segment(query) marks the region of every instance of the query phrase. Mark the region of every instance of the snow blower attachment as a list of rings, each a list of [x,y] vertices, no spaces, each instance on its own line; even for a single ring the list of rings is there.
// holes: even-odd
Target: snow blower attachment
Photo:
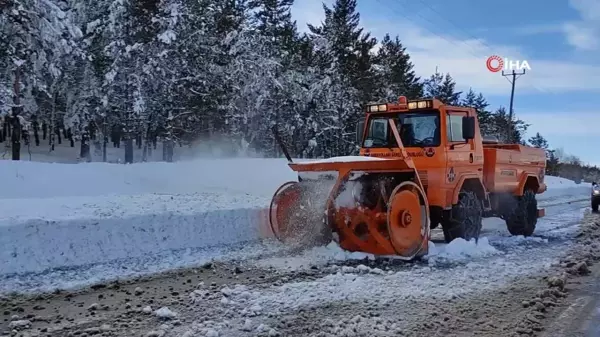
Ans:
[[[286,182],[275,193],[270,206],[269,222],[275,237],[284,243],[306,247],[327,243],[333,239],[345,250],[363,252],[378,255],[396,255],[402,259],[408,260],[427,254],[429,233],[429,211],[427,197],[412,160],[407,154],[404,148],[400,144],[401,156],[388,159],[369,157],[339,157],[313,162],[293,163],[285,150],[291,168],[299,174],[299,182]],[[395,124],[391,118],[389,122],[398,143],[402,144]],[[275,132],[276,138],[285,149],[279,138]]]

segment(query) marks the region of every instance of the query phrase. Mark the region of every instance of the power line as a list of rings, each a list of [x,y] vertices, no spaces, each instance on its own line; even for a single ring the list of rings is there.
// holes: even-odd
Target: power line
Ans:
[[[474,53],[475,49],[464,41],[459,38],[454,41],[452,41],[445,37],[439,34],[424,26],[422,26],[411,17],[403,12],[395,10],[394,8],[387,8],[391,11],[404,17],[409,21],[432,34],[444,40],[450,44],[455,45],[459,42],[471,50],[465,50],[467,53],[476,58],[480,58],[480,56]],[[492,47],[487,44],[482,40],[469,33],[465,29],[460,27],[434,8],[422,0],[417,0],[421,3],[437,14],[443,19],[460,30],[464,32],[473,39],[478,41],[486,48],[493,53]],[[435,23],[429,19],[423,16],[418,12],[410,12],[435,26]],[[539,88],[533,85],[530,85],[539,91],[544,93],[548,93],[548,91],[544,89]],[[389,7],[384,4],[381,0],[376,0],[379,4],[385,7]]]
[[[463,32],[464,34],[472,39],[479,41],[479,43],[493,53],[493,48],[489,45],[483,40],[475,36],[465,29],[463,28],[447,17],[447,15],[442,14],[429,4],[423,0],[417,0],[428,8],[435,13],[444,20]],[[548,91],[544,89],[531,85],[534,88],[543,93],[548,93]]]
[[[393,8],[387,8],[396,14],[400,15],[404,17],[409,21],[418,26],[424,29],[430,33],[444,40],[450,44],[455,45],[457,41],[450,41],[447,37],[440,35],[428,28],[423,26],[420,26],[412,17],[401,11],[398,11]],[[430,20],[422,16],[417,12],[412,12],[409,14],[415,14],[425,20],[433,24]],[[380,0],[374,0],[384,7],[389,7]],[[474,54],[474,53],[467,51],[470,55],[476,58],[480,58],[480,56]],[[458,40],[470,49],[472,48],[463,41]]]

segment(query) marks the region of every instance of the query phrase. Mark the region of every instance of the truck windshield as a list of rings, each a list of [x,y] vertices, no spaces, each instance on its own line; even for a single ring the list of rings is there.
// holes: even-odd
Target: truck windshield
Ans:
[[[436,147],[440,145],[440,133],[439,112],[420,112],[418,113],[401,113],[393,116],[400,135],[401,139],[405,147]],[[389,116],[373,117],[370,119],[366,137],[364,141],[363,147],[368,148],[384,148],[397,147],[396,141],[388,123]]]

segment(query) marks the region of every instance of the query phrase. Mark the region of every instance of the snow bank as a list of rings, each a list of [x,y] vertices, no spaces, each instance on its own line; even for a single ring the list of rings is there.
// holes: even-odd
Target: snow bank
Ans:
[[[474,239],[469,241],[459,238],[454,240],[448,244],[438,247],[433,242],[429,242],[429,250],[428,259],[431,265],[440,261],[449,262],[457,262],[469,260],[476,258],[483,258],[503,254],[491,245],[490,245],[488,237],[482,237],[476,243]]]
[[[297,179],[297,175],[287,165],[287,161],[282,159],[200,159],[173,163],[158,162],[133,164],[129,165],[101,163],[62,164],[19,161],[4,161],[0,163],[0,198],[44,198],[49,197],[157,193],[173,194],[180,193],[213,192],[231,194],[247,194],[271,197],[281,183]]]
[[[547,191],[538,196],[538,200],[544,203],[555,201],[559,198],[561,201],[576,200],[580,200],[588,198],[590,193],[591,185],[590,183],[585,183],[577,184],[573,181],[565,178],[550,176],[545,176],[545,182],[547,185]]]
[[[40,272],[49,269],[81,266],[122,259],[129,259],[183,249],[226,245],[259,240],[265,222],[263,208],[268,199],[257,197],[233,196],[211,193],[198,193],[190,195],[154,195],[89,197],[42,199],[5,199],[0,202],[0,275]]]

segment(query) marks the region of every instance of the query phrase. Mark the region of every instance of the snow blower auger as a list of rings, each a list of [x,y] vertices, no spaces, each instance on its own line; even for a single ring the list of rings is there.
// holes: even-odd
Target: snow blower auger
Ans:
[[[334,239],[345,251],[362,252],[383,256],[394,255],[401,259],[408,260],[427,254],[430,225],[429,220],[429,208],[427,198],[413,162],[402,145],[399,147],[399,156],[388,159],[369,157],[339,157],[313,162],[293,163],[283,144],[275,132],[276,137],[288,159],[290,168],[298,173],[299,182],[286,182],[275,193],[270,206],[269,223],[276,238],[287,244],[296,244],[304,246],[313,246],[327,243]],[[402,144],[394,122],[390,119],[390,125],[394,131],[398,143]]]

